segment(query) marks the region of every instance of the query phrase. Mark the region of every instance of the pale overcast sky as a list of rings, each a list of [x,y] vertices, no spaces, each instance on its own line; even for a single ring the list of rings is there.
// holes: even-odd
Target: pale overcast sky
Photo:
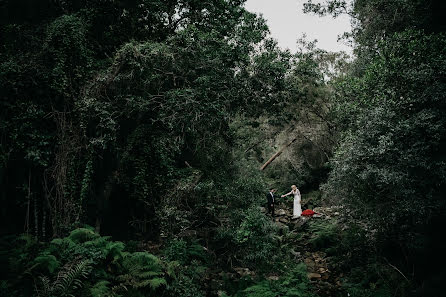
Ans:
[[[262,14],[267,21],[272,37],[275,38],[283,49],[288,48],[294,53],[297,49],[297,39],[301,37],[304,32],[307,36],[307,40],[311,41],[317,39],[318,41],[317,46],[328,51],[345,51],[350,54],[353,50],[341,41],[337,42],[338,35],[342,35],[345,31],[350,31],[351,26],[348,16],[340,16],[335,19],[330,16],[321,17],[311,14],[306,14],[302,13],[303,5],[307,0],[247,0],[245,7],[248,11]]]

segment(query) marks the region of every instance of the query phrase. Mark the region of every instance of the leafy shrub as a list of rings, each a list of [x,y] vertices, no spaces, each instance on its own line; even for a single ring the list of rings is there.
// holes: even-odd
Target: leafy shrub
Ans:
[[[208,260],[204,247],[194,241],[190,242],[186,241],[182,239],[174,239],[169,242],[163,250],[163,254],[168,261],[176,261],[182,265],[190,264],[192,260],[196,260],[204,262]]]
[[[33,236],[25,234],[17,236],[8,236],[1,238],[0,243],[0,263],[2,268],[1,272],[3,277],[8,271],[12,273],[20,273],[24,267],[32,261],[36,254],[39,248],[39,244],[38,243]]]
[[[32,266],[34,271],[38,270],[41,267],[40,272],[53,274],[59,267],[61,265],[54,255],[38,255],[32,262]]]
[[[0,296],[31,296],[34,290],[33,285],[33,280],[31,277],[32,269],[38,267],[43,271],[47,271],[52,270],[47,268],[43,265],[46,261],[50,262],[54,259],[42,259],[34,262],[34,260],[41,246],[32,236],[25,234],[24,235],[14,236],[6,236],[0,239],[0,292],[1,292]],[[50,266],[54,267],[54,261]]]
[[[306,264],[300,263],[283,277],[276,281],[272,280],[263,280],[235,294],[234,297],[276,297],[280,296],[287,297],[309,297],[312,295],[309,291],[309,281],[307,277]]]
[[[88,228],[81,228],[72,231],[68,237],[55,239],[51,242],[46,251],[42,252],[52,254],[61,259],[72,260],[76,258],[83,258],[88,259],[97,265],[106,265],[115,264],[122,256],[122,252],[125,246],[122,242],[111,242],[109,237],[105,236],[101,236]]]
[[[315,190],[317,191],[312,191],[306,194],[302,194],[302,201],[307,208],[312,209],[316,207],[321,205],[321,201],[322,195],[321,191]]]
[[[414,274],[413,284],[425,282],[433,268],[423,263],[445,262],[444,253],[438,252],[435,245],[416,247],[440,237],[433,231],[435,224],[429,224],[432,219],[445,217],[446,205],[444,195],[446,184],[445,142],[446,126],[445,84],[443,79],[446,72],[446,36],[442,33],[428,33],[410,29],[388,36],[374,46],[376,53],[368,58],[364,71],[339,83],[334,109],[339,127],[343,130],[338,148],[331,162],[332,169],[327,182],[322,188],[326,197],[338,203],[342,201],[356,211],[352,215],[376,232],[369,232],[376,253],[389,256],[404,275]],[[360,254],[365,255],[366,263],[375,260],[365,244],[361,250],[357,244],[349,260],[360,261]],[[420,258],[419,250],[424,250]],[[439,268],[435,273],[441,273]]]
[[[95,233],[93,229],[91,228],[80,228],[74,230],[69,234],[68,238],[75,243],[82,243],[96,239],[100,237],[99,234]]]
[[[131,253],[125,255],[122,261],[122,265],[123,273],[117,276],[117,280],[120,282],[119,286],[127,291],[129,291],[132,296],[146,296],[151,290],[153,291],[167,284],[165,279],[163,277],[164,274],[160,260],[153,255],[143,252],[136,252],[129,254]]]
[[[376,262],[374,263],[353,268],[348,274],[343,283],[343,289],[352,297],[376,297],[405,296],[408,292],[408,282],[402,279],[401,275],[389,266]]]
[[[168,263],[168,273],[170,277],[170,281],[167,285],[166,289],[163,293],[163,296],[174,296],[197,297],[203,297],[207,295],[204,289],[206,285],[203,281],[207,268],[200,263],[196,260],[192,260],[188,265],[181,265],[176,261]]]
[[[413,219],[421,218],[431,213],[433,208],[438,214],[444,209],[443,190],[446,184],[444,155],[446,122],[444,101],[445,97],[444,86],[442,78],[446,72],[445,59],[446,37],[442,34],[433,34],[427,35],[420,31],[407,30],[390,37],[378,44],[379,54],[373,57],[366,70],[360,77],[350,78],[339,85],[339,95],[335,109],[339,123],[345,129],[334,158],[331,161],[332,169],[327,183],[323,188],[327,197],[353,205],[360,214],[367,217],[376,227],[386,232],[399,232],[397,226],[422,222]],[[424,200],[420,204],[420,196]]]
[[[224,252],[232,258],[237,259],[239,265],[246,267],[250,267],[265,268],[273,263],[275,252],[278,246],[278,227],[272,221],[259,211],[258,207],[254,207],[240,212],[234,212],[233,217],[228,226],[221,227],[217,235],[217,244],[219,243],[225,248]]]
[[[90,293],[92,296],[93,297],[107,297],[116,296],[109,287],[110,283],[109,281],[102,280],[100,281],[99,281],[90,288]]]
[[[124,252],[125,246],[122,242],[111,241],[109,237],[103,237],[93,231],[90,227],[73,230],[68,237],[55,239],[38,251],[35,247],[36,243],[26,236],[19,237],[10,243],[7,255],[18,262],[8,267],[8,275],[1,276],[10,279],[14,277],[21,278],[20,284],[7,281],[2,283],[1,290],[8,292],[8,296],[31,296],[33,291],[39,296],[49,296],[53,297],[66,296],[82,296],[90,294],[94,296],[138,296],[157,296],[161,288],[167,285],[164,266],[160,259],[153,255],[146,252]],[[33,277],[28,282],[24,282],[29,276]],[[15,244],[22,244],[16,247]]]
[[[325,249],[334,245],[337,243],[339,236],[339,226],[335,223],[319,222],[315,222],[310,225],[310,232],[313,234],[311,239],[309,241],[315,249]]]
[[[183,239],[171,239],[162,252],[166,261],[171,261],[167,263],[167,273],[170,277],[170,281],[165,292],[165,296],[175,296],[198,297],[207,296],[203,288],[203,277],[205,276],[207,268],[205,265],[209,263],[209,258],[203,246],[202,246],[195,241],[187,241]]]
[[[351,224],[348,228],[339,233],[338,238],[339,240],[332,246],[325,251],[330,254],[334,255],[338,259],[337,263],[345,269],[347,270],[353,267],[363,265],[368,262],[368,258],[370,257],[370,251],[374,249],[373,244],[371,238],[367,237],[367,233],[364,229],[359,226],[355,224]]]
[[[91,269],[90,262],[87,260],[82,260],[78,261],[72,262],[66,264],[58,273],[56,278],[52,281],[47,277],[43,276],[38,277],[40,281],[36,287],[37,294],[39,297],[68,296],[74,296],[74,292],[80,290],[84,284],[84,280],[87,278],[90,273]]]

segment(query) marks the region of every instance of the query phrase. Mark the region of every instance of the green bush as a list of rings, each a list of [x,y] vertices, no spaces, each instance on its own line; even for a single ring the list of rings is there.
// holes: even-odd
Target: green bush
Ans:
[[[390,234],[403,232],[400,226],[422,223],[421,217],[433,213],[441,213],[445,208],[443,191],[446,184],[446,167],[444,151],[445,145],[446,117],[444,101],[445,95],[442,79],[446,72],[445,60],[446,50],[446,37],[442,34],[425,34],[421,31],[407,30],[389,37],[378,44],[379,54],[373,57],[364,73],[358,77],[351,77],[337,85],[339,91],[335,107],[338,123],[344,129],[339,146],[331,162],[332,168],[327,183],[322,187],[326,196],[334,201],[342,201],[353,206],[357,213],[365,217],[379,229]]]
[[[90,293],[92,297],[116,297],[117,295],[113,293],[109,286],[110,284],[110,282],[108,281],[103,280],[99,281],[90,288]]]
[[[33,269],[48,272],[57,266],[57,259],[50,257],[41,258],[36,260],[36,257],[42,247],[33,236],[24,234],[17,236],[7,236],[0,238],[0,286],[0,296],[12,296],[10,297],[31,296],[34,292],[34,281],[32,277]]]
[[[49,296],[53,297],[64,296],[116,296],[157,296],[160,290],[167,286],[165,266],[159,258],[147,252],[124,252],[125,246],[122,242],[111,241],[109,237],[101,236],[88,227],[73,230],[68,237],[56,239],[41,247],[40,251],[35,248],[36,244],[30,237],[21,236],[11,240],[5,253],[13,263],[7,267],[6,275],[2,275],[7,281],[2,281],[0,289],[7,292],[9,296],[31,296],[33,291],[39,296]],[[9,281],[15,277],[21,279],[19,283]]]
[[[33,270],[36,271],[40,268],[41,268],[39,272],[52,274],[53,273],[59,268],[60,264],[59,262],[54,255],[46,255],[42,254],[42,255],[37,256],[32,263]]]
[[[301,263],[297,265],[283,277],[276,281],[272,280],[263,280],[235,294],[234,297],[280,297],[278,296],[287,297],[308,297],[312,296],[309,289],[309,281],[307,277],[307,272],[305,264]]]
[[[377,262],[353,268],[344,279],[343,284],[343,289],[352,297],[381,297],[404,296],[408,293],[409,283],[402,278],[400,274],[388,265]]]
[[[126,253],[123,258],[121,265],[122,273],[115,278],[119,281],[120,291],[128,291],[131,296],[146,296],[160,287],[167,284],[164,277],[164,273],[161,261],[155,256],[145,252],[137,252],[133,253]]]
[[[237,262],[232,263],[246,267],[255,267],[259,269],[266,268],[272,265],[277,256],[275,251],[279,248],[278,232],[279,228],[267,217],[259,211],[258,207],[253,207],[245,211],[233,212],[230,224],[221,227],[218,231],[216,239],[218,244],[221,244],[227,257]]]
[[[317,190],[304,194],[302,194],[302,203],[309,209],[313,209],[316,207],[320,206],[322,201],[321,202],[322,195],[321,191]]]
[[[70,296],[75,296],[74,293],[80,291],[84,285],[86,279],[90,274],[92,268],[90,261],[86,260],[80,260],[76,261],[70,262],[63,266],[58,272],[56,276],[51,279],[46,276],[39,276],[36,285],[36,292],[39,297]]]
[[[174,296],[197,297],[202,297],[206,296],[205,288],[206,284],[202,281],[206,273],[207,267],[203,266],[202,263],[196,260],[192,260],[191,262],[186,265],[182,265],[178,262],[174,261],[167,264],[168,265],[167,272],[170,278],[165,291],[163,292],[163,296]]]
[[[333,246],[338,243],[339,235],[339,228],[336,222],[333,223],[325,221],[326,222],[313,222],[310,226],[310,232],[312,233],[312,237],[309,241],[315,249],[326,249]]]
[[[171,239],[162,251],[164,258],[167,262],[167,274],[170,278],[163,296],[174,296],[197,297],[207,296],[204,290],[203,278],[206,274],[207,266],[210,260],[204,247],[195,241],[189,241],[182,239]]]
[[[202,261],[204,263],[208,261],[208,256],[207,258],[206,252],[203,246],[194,241],[189,242],[185,240],[181,239],[174,239],[169,242],[163,250],[163,254],[168,261],[176,261],[182,265],[186,265],[191,263],[193,259],[194,260]]]

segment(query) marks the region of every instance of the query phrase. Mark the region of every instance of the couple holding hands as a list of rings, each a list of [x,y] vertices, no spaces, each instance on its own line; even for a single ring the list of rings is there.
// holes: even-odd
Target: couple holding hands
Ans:
[[[300,192],[297,188],[295,184],[291,186],[291,190],[288,194],[281,195],[281,198],[291,195],[295,196],[294,197],[293,210],[293,218],[297,218],[301,216],[302,215],[301,200],[301,196]],[[269,213],[271,213],[271,216],[274,218],[275,197],[275,192],[278,190],[274,188],[270,188],[269,192],[267,195],[268,214]]]

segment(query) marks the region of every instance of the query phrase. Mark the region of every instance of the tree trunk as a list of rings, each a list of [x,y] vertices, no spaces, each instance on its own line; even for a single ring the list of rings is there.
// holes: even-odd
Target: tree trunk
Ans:
[[[33,200],[34,208],[34,229],[35,237],[38,238],[38,210],[37,199],[34,194]]]
[[[45,240],[46,236],[46,210],[44,206],[42,212],[43,212],[42,225],[42,239]]]
[[[261,166],[260,170],[263,170],[271,163],[280,155],[282,154],[284,150],[297,140],[297,137],[293,138],[288,144],[283,147],[277,152],[265,163]]]
[[[99,234],[100,234],[101,226],[101,217],[100,219],[99,215],[97,215],[95,225],[95,232]]]
[[[24,230],[27,234],[29,233],[30,217],[30,208],[31,200],[30,183],[30,178],[31,180],[30,171],[29,174],[29,180],[28,187],[27,204],[27,210],[25,219],[25,223]]]

